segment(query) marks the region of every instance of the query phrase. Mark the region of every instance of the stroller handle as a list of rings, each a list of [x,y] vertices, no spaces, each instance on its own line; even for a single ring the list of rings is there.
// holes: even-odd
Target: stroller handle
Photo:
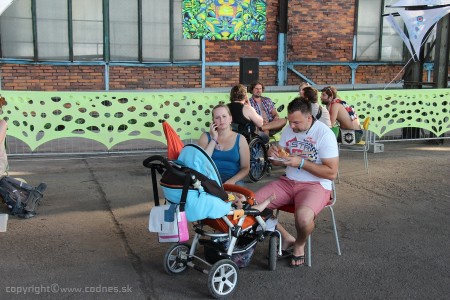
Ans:
[[[176,168],[174,168],[173,164],[170,163],[167,158],[166,158],[161,155],[153,155],[144,160],[143,163],[144,167],[151,168],[155,164],[151,164],[155,161],[158,161],[162,163],[166,169],[178,176],[182,177],[186,175],[186,173]]]

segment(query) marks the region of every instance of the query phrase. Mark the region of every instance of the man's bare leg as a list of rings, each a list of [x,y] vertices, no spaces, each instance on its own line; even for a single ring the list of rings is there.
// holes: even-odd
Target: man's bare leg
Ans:
[[[308,236],[311,234],[315,226],[314,219],[314,214],[313,210],[308,207],[302,206],[296,210],[295,215],[295,221],[297,236],[294,246],[293,254],[293,258],[291,262],[291,266],[299,266],[304,264],[305,260],[304,256],[305,254],[305,247]]]

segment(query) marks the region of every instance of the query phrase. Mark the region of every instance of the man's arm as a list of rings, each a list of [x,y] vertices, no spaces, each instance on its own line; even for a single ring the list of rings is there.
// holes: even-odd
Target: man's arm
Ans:
[[[279,115],[278,112],[274,106],[271,112],[271,113],[273,120],[277,120],[279,119]]]
[[[330,115],[331,126],[335,126],[337,124],[335,124],[336,122],[340,104],[331,104],[330,107],[329,111]]]
[[[271,99],[267,97],[263,97],[265,104],[268,107],[269,111],[270,114],[273,120],[275,120],[279,119],[278,111],[276,109],[275,104]]]
[[[339,164],[339,157],[332,157],[334,158],[321,159],[322,164],[317,164],[306,159],[304,161],[302,168],[312,174],[318,177],[326,179],[333,180],[337,177],[338,168]],[[298,156],[289,156],[283,164],[287,166],[298,168],[302,161],[302,157]]]

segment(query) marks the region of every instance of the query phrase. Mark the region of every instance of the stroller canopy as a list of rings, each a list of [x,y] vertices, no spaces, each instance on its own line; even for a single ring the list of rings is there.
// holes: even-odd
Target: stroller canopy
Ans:
[[[178,158],[174,163],[196,171],[208,178],[205,180],[201,181],[201,186],[194,188],[191,187],[187,193],[185,208],[187,220],[191,222],[207,218],[211,218],[215,219],[226,215],[231,209],[231,202],[226,202],[221,199],[219,193],[213,194],[214,188],[209,188],[213,185],[223,194],[224,192],[218,171],[214,163],[208,154],[199,146],[192,144],[187,144],[182,150]],[[178,203],[181,201],[182,187],[176,187],[162,184],[162,188],[164,192],[166,199],[173,203]],[[209,193],[205,190],[211,191]]]
[[[197,145],[191,144],[187,144],[182,150],[178,158],[177,162],[196,171],[217,182],[221,187],[222,184],[218,170],[214,162],[211,158],[202,148]]]

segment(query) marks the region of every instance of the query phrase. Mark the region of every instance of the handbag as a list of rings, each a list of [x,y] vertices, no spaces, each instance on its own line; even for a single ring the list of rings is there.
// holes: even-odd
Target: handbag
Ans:
[[[340,128],[341,138],[341,143],[345,145],[353,145],[356,143],[356,139],[355,130],[351,130],[345,129]]]
[[[170,242],[184,242],[189,240],[189,233],[186,216],[184,211],[180,211],[180,206],[175,204],[167,205],[156,206],[151,209],[149,219],[149,225],[148,229],[150,232],[154,232],[158,233],[159,242],[163,243]]]

